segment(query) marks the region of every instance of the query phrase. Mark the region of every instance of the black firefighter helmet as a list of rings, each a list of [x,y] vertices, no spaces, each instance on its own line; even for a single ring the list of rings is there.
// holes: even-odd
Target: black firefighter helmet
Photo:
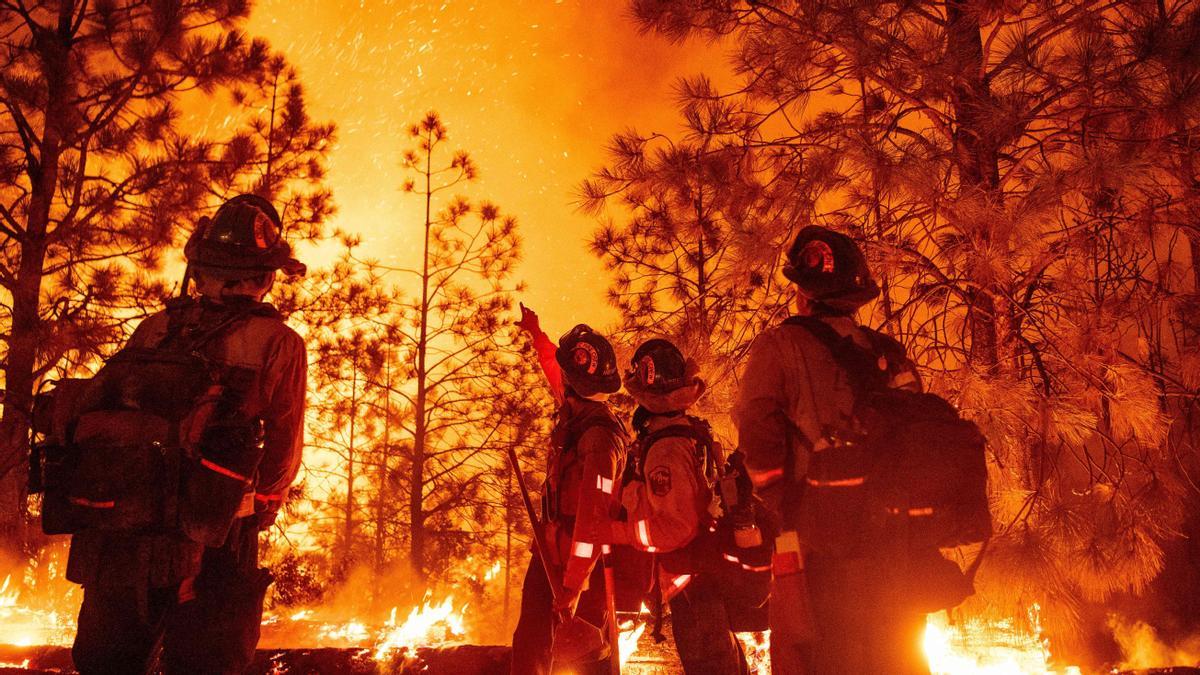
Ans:
[[[615,353],[609,341],[585,324],[579,324],[561,337],[555,355],[567,384],[580,396],[586,397],[617,392],[621,386],[621,380],[617,368]]]
[[[783,272],[786,277],[797,285],[803,293],[817,303],[840,313],[850,313],[877,297],[880,292],[859,246],[848,236],[817,225],[810,225],[800,231],[789,250]]]
[[[631,370],[626,376],[626,383],[634,388],[652,393],[665,394],[692,383],[697,374],[689,371],[687,360],[679,349],[668,340],[656,338],[647,341],[638,347],[631,360]]]
[[[294,258],[291,247],[282,237],[282,222],[273,205],[263,197],[251,194],[243,194],[226,201],[217,211],[212,219],[203,216],[185,246],[185,255],[190,265],[197,269],[221,278],[230,279],[248,278],[281,269],[290,276],[301,276],[307,271],[305,265]]]

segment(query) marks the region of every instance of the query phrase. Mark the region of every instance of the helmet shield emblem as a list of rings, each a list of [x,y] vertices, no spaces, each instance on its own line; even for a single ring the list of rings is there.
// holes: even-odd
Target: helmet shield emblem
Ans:
[[[648,386],[654,384],[656,377],[656,372],[654,360],[649,354],[641,358],[637,365],[638,371],[642,384]]]
[[[257,248],[265,250],[274,246],[279,241],[279,234],[278,230],[268,216],[260,210],[255,211],[253,226],[255,243]]]
[[[802,264],[805,269],[817,271],[826,274],[835,272],[835,257],[831,246],[825,241],[815,239],[807,244],[801,252],[800,256]]]
[[[575,364],[585,369],[588,374],[595,374],[599,365],[599,356],[595,347],[587,342],[579,342],[575,347],[573,351],[573,357]]]

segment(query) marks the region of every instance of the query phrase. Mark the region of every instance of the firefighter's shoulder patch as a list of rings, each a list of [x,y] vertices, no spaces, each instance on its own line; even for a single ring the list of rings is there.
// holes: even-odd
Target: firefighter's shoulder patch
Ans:
[[[648,483],[653,494],[660,496],[666,496],[671,490],[671,473],[669,467],[665,466],[658,466],[647,474]]]

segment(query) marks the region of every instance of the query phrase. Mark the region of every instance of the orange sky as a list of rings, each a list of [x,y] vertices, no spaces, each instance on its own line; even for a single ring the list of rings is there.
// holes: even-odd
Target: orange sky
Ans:
[[[407,142],[405,128],[430,108],[438,111],[449,129],[453,146],[471,151],[482,175],[470,194],[491,199],[520,220],[526,259],[518,275],[530,284],[523,299],[541,312],[547,331],[554,337],[579,321],[602,325],[616,318],[602,296],[608,280],[599,262],[586,251],[584,242],[597,222],[574,211],[575,186],[605,161],[604,147],[614,133],[633,126],[640,131],[674,132],[679,126],[672,102],[678,77],[725,70],[721,49],[699,41],[675,46],[655,35],[640,35],[624,0],[259,0],[249,25],[250,33],[265,36],[299,68],[314,119],[337,122],[340,141],[330,157],[328,179],[340,211],[332,225],[363,234],[367,254],[398,263],[410,263],[418,256],[419,201],[398,191],[402,178],[397,155]]]

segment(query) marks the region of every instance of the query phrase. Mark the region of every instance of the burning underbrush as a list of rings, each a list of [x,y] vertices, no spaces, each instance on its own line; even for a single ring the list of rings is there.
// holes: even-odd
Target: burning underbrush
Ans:
[[[326,656],[355,664],[354,672],[407,672],[436,654],[473,653],[497,668],[506,660],[502,647],[479,647],[475,645],[505,643],[518,609],[516,596],[504,603],[504,572],[497,562],[466,574],[458,583],[426,590],[414,601],[400,600],[414,588],[402,586],[402,580],[369,583],[365,575],[353,575],[309,604],[288,606],[278,601],[263,614],[261,647],[267,655],[268,672],[297,671],[282,666],[289,654],[323,652]],[[993,619],[940,613],[929,616],[923,645],[934,675],[1082,675],[1087,670],[1063,664],[1041,629],[1038,605],[1034,604],[1019,618]],[[62,577],[64,561],[61,551],[49,549],[25,568],[0,576],[0,645],[9,645],[0,666],[27,666],[30,658],[36,659],[35,647],[67,647],[73,638],[81,592]],[[1149,625],[1113,617],[1108,624],[1125,657],[1110,671],[1200,665],[1200,640],[1168,646]],[[653,617],[645,607],[641,613],[622,616],[621,654],[626,673],[662,673],[679,672],[671,643],[658,644],[649,635]],[[769,633],[739,634],[755,675],[769,674]],[[510,579],[509,593],[520,593]]]

